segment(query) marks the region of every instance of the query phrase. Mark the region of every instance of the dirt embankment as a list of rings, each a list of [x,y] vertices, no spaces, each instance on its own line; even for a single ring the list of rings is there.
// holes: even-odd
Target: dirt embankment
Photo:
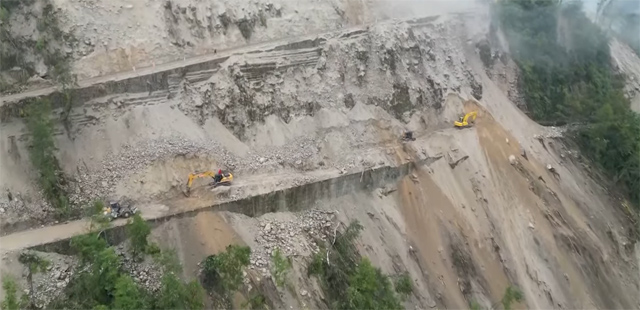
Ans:
[[[415,289],[404,306],[424,308],[465,308],[473,300],[487,308],[499,301],[507,286],[518,286],[526,296],[522,308],[638,308],[638,266],[629,232],[632,225],[613,199],[580,166],[561,142],[548,138],[548,130],[530,121],[510,100],[508,81],[500,80],[500,67],[488,73],[475,49],[488,25],[482,18],[454,16],[387,23],[321,37],[314,41],[236,55],[220,61],[217,67],[166,76],[164,87],[135,93],[121,92],[94,96],[72,110],[72,129],[55,134],[63,170],[74,177],[78,187],[73,197],[77,199],[107,195],[127,195],[143,201],[172,203],[150,204],[150,214],[187,211],[226,199],[239,198],[383,166],[418,161],[412,172],[398,182],[336,194],[328,193],[318,201],[304,201],[295,209],[314,210],[295,213],[283,211],[252,218],[232,212],[216,214],[209,211],[176,218],[154,228],[153,236],[163,245],[176,248],[184,266],[184,277],[196,277],[199,261],[233,243],[247,244],[253,249],[252,262],[247,271],[247,283],[263,292],[275,306],[325,308],[319,284],[305,273],[310,257],[317,249],[316,238],[330,238],[337,228],[357,219],[364,227],[356,246],[387,274],[409,273]],[[27,157],[28,137],[20,118],[9,116],[2,124],[3,150],[10,155],[0,158],[1,173],[10,172],[15,178],[2,178],[2,185],[23,193],[35,193]],[[189,171],[220,168],[233,169],[237,180],[231,188],[212,190],[203,183],[196,184],[193,198],[177,199]],[[295,262],[289,279],[297,289],[276,288],[270,279],[270,254],[278,246]],[[464,111],[478,111],[474,127],[456,130],[450,125]],[[414,130],[417,140],[402,144],[397,137],[404,128]],[[16,214],[18,208],[6,209],[5,219]],[[559,173],[555,176],[545,168],[549,163]]]
[[[281,297],[273,297],[275,305],[324,307],[322,293],[314,279],[306,277],[306,269],[317,246],[314,242],[319,235],[325,234],[330,238],[333,228],[357,220],[365,227],[357,243],[362,253],[389,275],[409,272],[415,288],[413,295],[404,302],[406,307],[427,307],[466,308],[472,300],[487,308],[501,299],[507,286],[518,286],[525,294],[524,308],[604,308],[608,307],[631,308],[638,304],[637,296],[632,293],[638,286],[637,267],[631,248],[622,246],[627,223],[626,218],[615,210],[601,209],[612,227],[606,232],[595,230],[598,221],[586,214],[598,208],[584,209],[576,205],[575,196],[584,194],[563,188],[571,175],[556,177],[547,170],[530,149],[526,158],[521,155],[521,144],[482,107],[451,94],[445,104],[457,104],[464,109],[480,111],[474,128],[436,132],[419,138],[405,147],[398,159],[405,159],[424,150],[429,153],[443,155],[425,165],[416,166],[412,172],[397,183],[320,201],[303,207],[319,210],[321,217],[315,217],[304,211],[300,213],[283,212],[252,218],[232,213],[223,214],[224,221],[204,214],[185,221],[192,224],[178,224],[173,235],[190,240],[189,246],[179,247],[185,263],[197,261],[190,256],[201,257],[220,251],[223,243],[238,243],[250,245],[253,250],[250,278],[261,283],[271,283],[270,252],[281,247],[294,263],[294,270],[288,279],[298,289],[263,287],[259,290],[279,290]],[[219,232],[222,242],[204,240]],[[310,223],[319,224],[319,231],[305,228]],[[201,225],[200,217],[207,218],[208,225]],[[212,242],[220,246],[205,246]]]
[[[481,96],[481,90],[473,74],[464,67],[464,57],[459,47],[463,39],[453,39],[463,26],[459,21],[444,17],[398,23],[390,23],[323,36],[319,38],[220,59],[211,69],[194,67],[187,73],[172,72],[149,91],[126,92],[127,87],[115,89],[113,94],[104,94],[107,85],[91,87],[96,92],[78,93],[78,97],[86,99],[73,105],[67,125],[56,121],[54,138],[59,150],[57,157],[70,182],[71,201],[78,206],[94,198],[129,196],[137,200],[163,199],[182,190],[189,172],[220,168],[231,169],[241,181],[257,174],[284,173],[282,183],[303,183],[311,180],[300,173],[307,171],[356,171],[390,163],[395,159],[394,150],[386,146],[406,127],[424,133],[445,128],[458,114],[457,108],[440,104],[444,93],[450,90],[473,90]],[[39,197],[28,155],[29,135],[17,110],[6,107],[7,114],[2,123],[2,152],[10,155],[0,158],[1,185],[20,201],[5,207],[5,223],[14,230],[51,222],[51,210]]]

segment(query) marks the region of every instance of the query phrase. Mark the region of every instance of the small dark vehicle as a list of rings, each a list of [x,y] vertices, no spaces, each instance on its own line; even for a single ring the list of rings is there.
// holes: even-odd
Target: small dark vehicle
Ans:
[[[110,201],[109,206],[104,208],[103,214],[109,217],[110,221],[118,218],[128,218],[139,212],[138,208],[131,206],[131,204],[127,202],[122,203],[115,201]]]
[[[417,139],[414,136],[412,131],[407,131],[403,132],[401,139],[404,141],[414,141]]]

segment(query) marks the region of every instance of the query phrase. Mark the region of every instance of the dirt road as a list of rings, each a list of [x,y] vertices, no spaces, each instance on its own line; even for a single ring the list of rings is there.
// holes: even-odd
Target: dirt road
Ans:
[[[143,204],[138,206],[143,218],[147,220],[154,220],[169,217],[210,207],[214,205],[234,200],[240,200],[302,184],[291,183],[293,174],[288,173],[267,175],[256,175],[247,179],[236,181],[232,187],[220,187],[212,190],[208,185],[195,186],[189,199],[180,194],[172,199],[168,199],[162,202]],[[88,232],[91,224],[90,219],[82,219],[66,223],[23,231],[0,237],[0,252],[9,252],[64,240]],[[306,174],[310,179],[316,182],[326,180],[340,175],[340,171],[334,170],[326,171],[314,171]],[[128,222],[124,219],[119,219],[112,222],[113,227],[123,226]],[[229,197],[228,192],[230,190],[243,195],[238,197]]]
[[[241,54],[258,49],[264,50],[274,48],[279,45],[286,44],[293,41],[303,40],[307,38],[315,38],[322,34],[315,34],[302,37],[275,41],[250,44],[242,47],[223,50],[214,53],[197,56],[153,66],[144,67],[137,69],[132,67],[132,70],[86,79],[79,81],[76,88],[80,89],[94,85],[114,81],[119,81],[165,71],[168,71],[218,59],[237,54]],[[34,97],[44,96],[60,90],[60,86],[53,86],[51,87],[41,88],[10,95],[0,96],[0,107],[8,103],[22,100]]]

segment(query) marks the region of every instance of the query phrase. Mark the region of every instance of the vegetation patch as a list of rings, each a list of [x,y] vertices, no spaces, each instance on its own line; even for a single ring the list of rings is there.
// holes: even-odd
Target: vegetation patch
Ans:
[[[17,260],[21,263],[27,267],[27,281],[29,288],[29,308],[35,308],[34,300],[34,296],[35,292],[33,282],[33,276],[38,273],[45,272],[47,268],[51,263],[45,259],[34,253],[28,252],[22,252]]]
[[[404,273],[396,278],[395,283],[395,289],[397,293],[404,297],[406,297],[412,294],[413,292],[413,283],[408,273]]]
[[[268,307],[266,301],[266,297],[262,294],[256,294],[248,299],[242,306],[243,306],[243,308],[253,309],[257,310],[258,309],[268,309]]]
[[[273,265],[272,270],[272,274],[275,280],[276,285],[279,287],[283,287],[285,286],[288,273],[292,267],[292,264],[290,258],[283,255],[281,250],[279,248],[274,251],[274,253],[272,256],[272,261]]]
[[[26,294],[22,294],[21,297],[18,297],[18,286],[14,278],[8,275],[3,276],[2,287],[5,295],[3,300],[0,304],[0,309],[5,310],[17,310],[27,308],[30,303],[29,298]]]
[[[71,73],[70,58],[64,50],[65,45],[75,40],[72,35],[63,32],[59,25],[58,13],[50,0],[30,0],[24,1],[12,0],[0,1],[0,42],[4,42],[0,46],[0,92],[17,91],[28,79],[36,73],[61,85],[65,88],[75,84],[75,77]],[[29,35],[16,34],[15,28],[34,27],[33,33]],[[12,15],[22,14],[23,18],[12,18]],[[46,70],[39,69],[39,65],[44,64]],[[35,26],[29,25],[31,20],[35,20]],[[18,21],[26,24],[11,24]]]
[[[127,226],[127,232],[130,237],[130,249],[133,257],[138,259],[142,258],[142,254],[146,253],[150,250],[150,245],[147,238],[151,231],[151,229],[147,222],[143,220],[140,214],[135,214]]]
[[[518,303],[524,301],[524,296],[522,292],[519,288],[512,286],[508,286],[505,290],[503,297],[497,302],[491,305],[490,309],[499,309],[500,305],[505,310],[512,310],[513,303]],[[484,309],[477,301],[473,300],[469,303],[470,309],[475,310],[480,310]]]
[[[500,1],[496,10],[514,57],[522,73],[520,86],[532,117],[539,122],[561,125],[570,123],[579,125],[572,135],[586,156],[591,159],[612,176],[615,182],[626,191],[637,208],[640,201],[640,150],[640,116],[632,111],[628,101],[623,94],[624,79],[616,74],[611,65],[609,39],[603,31],[586,17],[579,2],[564,3],[553,0],[511,0]]]
[[[243,278],[243,268],[249,265],[251,250],[248,246],[228,245],[225,252],[214,255],[211,255],[204,259],[201,265],[203,266],[202,275],[202,280],[205,286],[209,289],[213,289],[222,295],[227,296],[231,293],[239,289],[242,284]]]
[[[308,268],[308,274],[317,276],[325,294],[328,306],[332,309],[403,309],[389,277],[383,274],[380,269],[373,266],[369,260],[360,256],[354,243],[363,227],[355,220],[341,233],[337,234],[332,242],[325,245],[318,253],[313,256]]]
[[[48,101],[44,100],[40,100],[30,104],[26,110],[27,120],[26,118],[27,127],[31,135],[31,144],[29,148],[30,159],[34,167],[38,173],[38,182],[47,200],[57,211],[59,218],[67,218],[70,214],[70,208],[69,199],[64,188],[65,183],[65,179],[55,154],[56,149],[53,137],[54,127],[50,118],[51,112],[51,107]]]
[[[114,248],[107,243],[101,236],[100,229],[105,229],[104,225],[91,225],[98,228],[88,234],[74,237],[71,241],[71,246],[79,260],[79,264],[69,283],[64,289],[61,295],[57,296],[47,307],[54,309],[204,309],[204,291],[198,281],[185,282],[178,277],[181,272],[181,266],[171,251],[163,251],[154,257],[157,263],[161,265],[164,273],[161,280],[160,288],[157,292],[153,292],[135,282],[131,276],[122,268],[121,261]],[[131,232],[136,230],[129,227],[126,231]]]

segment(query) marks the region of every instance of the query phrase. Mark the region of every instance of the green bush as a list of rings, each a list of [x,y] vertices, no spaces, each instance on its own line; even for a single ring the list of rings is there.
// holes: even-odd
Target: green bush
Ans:
[[[521,291],[516,287],[510,286],[506,288],[505,292],[501,301],[504,310],[511,310],[513,302],[521,302],[524,298],[522,291]]]
[[[204,308],[204,290],[197,281],[192,281],[186,284],[181,281],[174,273],[170,272],[165,274],[162,279],[161,291],[157,295],[157,299],[155,305],[155,309],[191,309],[196,310]]]
[[[251,250],[248,246],[228,245],[225,252],[209,256],[203,261],[203,280],[206,285],[210,287],[216,287],[222,290],[223,293],[229,293],[235,291],[241,286],[243,278],[243,268],[249,265]]]
[[[129,310],[134,310],[145,309],[149,307],[145,303],[145,299],[143,294],[131,277],[132,276],[126,275],[120,275],[115,284],[114,301],[113,303],[114,309]]]
[[[407,296],[413,293],[413,283],[408,273],[405,273],[397,277],[395,284],[395,288],[396,292],[404,296]]]
[[[149,225],[139,214],[135,214],[132,219],[129,220],[126,230],[127,230],[127,234],[130,240],[130,247],[132,254],[135,258],[140,258],[141,254],[147,253],[148,247],[148,242],[147,238],[151,231],[151,227]]]
[[[272,257],[273,266],[272,269],[272,273],[275,280],[277,286],[282,287],[286,284],[286,278],[289,271],[292,268],[292,264],[289,258],[283,255],[280,249],[276,249]]]
[[[363,258],[358,265],[354,273],[350,278],[346,296],[346,301],[342,305],[342,309],[399,309],[403,308],[394,292],[392,288],[391,282],[387,276],[383,275],[379,268],[375,268],[367,258]]]

